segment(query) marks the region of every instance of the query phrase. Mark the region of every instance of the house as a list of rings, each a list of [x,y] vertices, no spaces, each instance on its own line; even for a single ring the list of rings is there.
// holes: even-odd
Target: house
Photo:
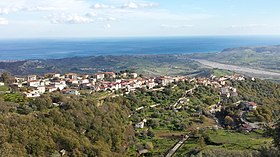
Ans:
[[[40,94],[38,90],[34,90],[30,92],[26,92],[24,93],[27,98],[31,98],[40,97]]]
[[[257,108],[257,104],[254,102],[249,102],[245,104],[245,108],[250,111],[256,110]]]
[[[174,79],[170,77],[163,76],[156,79],[156,81],[157,83],[163,85],[161,86],[165,86],[169,84],[174,82]]]
[[[123,73],[122,72],[121,77],[127,77],[129,75],[127,73]]]
[[[5,85],[4,82],[0,82],[0,86],[4,86]]]
[[[135,125],[136,128],[144,128],[144,126],[147,121],[148,120],[144,119],[143,120]]]
[[[72,79],[73,80],[77,80],[78,76],[76,73],[70,73],[66,74],[66,77]]]
[[[93,84],[95,84],[97,81],[97,79],[95,78],[90,78],[90,82]]]
[[[41,85],[37,87],[38,93],[41,94],[45,93],[46,91],[46,87]]]
[[[113,72],[105,72],[104,74],[106,78],[115,78],[116,76],[117,75]]]
[[[226,85],[226,81],[220,81],[219,83],[224,86]]]
[[[122,81],[122,79],[116,79],[115,82],[117,83],[121,83]]]
[[[50,85],[51,84],[50,80],[46,79],[42,80],[45,86],[46,85]]]
[[[82,84],[86,84],[90,83],[89,79],[82,79],[84,80],[80,80],[81,85]]]
[[[241,75],[235,75],[231,76],[231,78],[232,80],[243,81],[245,80],[245,77]]]
[[[136,73],[132,73],[131,72],[130,77],[135,78],[139,77],[138,76],[138,74]]]
[[[142,121],[140,122],[136,124],[135,123],[135,128],[142,129],[140,128],[144,128],[145,122]]]
[[[37,80],[37,76],[35,75],[29,75],[27,76],[27,80],[28,82],[32,81],[36,81]]]
[[[57,88],[54,86],[49,86],[45,89],[49,92],[52,92],[57,91]]]
[[[33,87],[37,87],[41,85],[40,81],[32,80],[34,81],[29,81],[28,84],[28,86]]]
[[[104,73],[98,73],[94,75],[94,79],[95,78],[98,80],[103,80],[105,77]]]
[[[89,77],[89,75],[87,74],[85,74],[83,75],[82,76],[83,79],[88,79]]]
[[[226,95],[224,96],[230,97],[230,94],[229,87],[222,87],[221,90],[221,95]]]
[[[70,79],[71,80],[67,80],[67,83],[71,85],[78,85],[79,83],[79,81],[78,80]]]
[[[152,81],[150,81],[146,83],[147,88],[150,89],[154,88],[156,85],[156,83]]]
[[[15,77],[15,82],[18,83],[22,83],[26,81],[26,79],[24,78]]]
[[[63,90],[66,86],[67,88],[67,85],[59,82],[55,82],[54,86],[56,89]]]
[[[61,74],[57,73],[56,73],[51,76],[54,78],[60,78]]]
[[[237,89],[235,88],[231,88],[232,92],[237,92]]]

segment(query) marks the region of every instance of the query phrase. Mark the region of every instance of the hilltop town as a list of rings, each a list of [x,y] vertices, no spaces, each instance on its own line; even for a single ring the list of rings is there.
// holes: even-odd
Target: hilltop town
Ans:
[[[121,90],[128,94],[128,93],[137,89],[144,88],[156,90],[175,82],[184,81],[194,82],[194,83],[213,86],[215,88],[219,88],[222,95],[226,95],[228,97],[237,95],[237,89],[227,85],[226,82],[228,80],[245,81],[245,75],[234,75],[222,77],[211,76],[210,78],[206,78],[201,77],[195,78],[191,78],[187,76],[167,76],[151,77],[147,78],[134,72],[123,72],[123,71],[119,73],[111,72],[101,72],[94,74],[90,75],[86,74],[80,75],[76,73],[68,73],[64,74],[56,73],[48,73],[42,76],[34,75],[29,75],[25,77],[13,77],[14,81],[10,84],[15,88],[16,88],[24,94],[28,98],[33,98],[38,97],[42,94],[49,92],[59,91],[65,94],[80,95],[80,90],[89,90],[93,92],[104,91],[110,91],[112,92]],[[4,82],[0,82],[0,86],[5,86]]]
[[[263,81],[255,78],[237,74],[233,74],[221,76],[200,77],[178,76],[169,76],[147,77],[132,71],[127,70],[118,72],[100,72],[92,74],[88,74],[68,73],[64,74],[56,73],[49,73],[42,75],[28,75],[25,77],[19,77],[11,76],[7,73],[1,74],[0,91],[0,101],[4,104],[3,108],[13,107],[6,111],[22,115],[35,116],[35,118],[40,114],[49,114],[55,111],[58,111],[66,115],[74,109],[77,114],[84,111],[84,107],[90,106],[94,107],[93,111],[100,110],[108,112],[108,108],[120,106],[125,113],[120,114],[122,117],[117,119],[125,122],[122,127],[132,127],[134,140],[134,144],[127,146],[131,153],[135,152],[134,148],[139,155],[144,154],[162,155],[181,154],[204,147],[198,145],[198,140],[193,141],[194,147],[188,147],[187,143],[193,139],[202,138],[206,140],[204,143],[210,147],[212,143],[219,142],[204,135],[206,134],[212,137],[228,134],[227,130],[237,131],[231,135],[238,138],[240,132],[252,134],[256,131],[265,129],[265,126],[274,124],[273,118],[278,115],[276,112],[278,107],[273,104],[278,98],[277,93],[279,86],[269,81]],[[85,123],[83,127],[76,124],[78,133],[87,137],[90,130],[95,131],[102,128],[101,126],[96,128],[86,127],[89,123]],[[95,116],[85,115],[97,124],[107,122],[98,120]],[[60,147],[64,154],[71,153],[71,150]],[[79,123],[84,120],[78,118],[85,117],[83,112],[83,116],[77,116],[78,120],[72,121]],[[244,136],[241,140],[247,141],[248,136]],[[266,142],[270,140],[267,138],[262,138]],[[268,95],[264,95],[261,93],[272,93]],[[275,107],[275,111],[269,110]],[[221,145],[227,145],[221,141]],[[255,143],[249,144],[253,147]],[[111,125],[116,125],[113,121]],[[214,133],[210,130],[216,130]],[[260,140],[258,144],[263,143]]]

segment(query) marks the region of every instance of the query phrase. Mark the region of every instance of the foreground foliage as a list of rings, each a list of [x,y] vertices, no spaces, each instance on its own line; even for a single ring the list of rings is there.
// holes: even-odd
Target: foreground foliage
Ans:
[[[24,105],[20,105],[15,103],[11,103],[0,101],[1,110],[0,121],[0,128],[1,132],[0,141],[0,156],[49,156],[59,154],[61,150],[65,150],[67,155],[72,156],[83,156],[83,154],[87,154],[87,156],[123,156],[130,141],[130,135],[133,140],[133,131],[127,124],[127,109],[120,106],[118,102],[104,101],[103,106],[101,107],[96,107],[96,102],[89,99],[73,97],[71,98],[67,98],[59,94],[57,95],[45,95],[30,102]],[[53,106],[52,102],[62,103],[59,107]]]

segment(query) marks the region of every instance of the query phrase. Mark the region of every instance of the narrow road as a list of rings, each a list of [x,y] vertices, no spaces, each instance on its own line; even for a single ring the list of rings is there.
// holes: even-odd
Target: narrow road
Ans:
[[[188,135],[185,135],[183,139],[178,142],[175,146],[166,153],[165,157],[172,157],[176,152],[185,142],[185,140],[186,142],[189,137]]]
[[[178,99],[176,103],[175,104],[171,104],[170,107],[172,107],[176,108],[177,105],[179,105],[181,100],[187,99],[187,94],[191,93],[199,86],[195,85],[193,88],[186,91],[184,96]]]
[[[260,122],[256,122],[252,123],[247,121],[246,116],[247,111],[246,113],[246,111],[242,111],[241,114],[241,118],[240,118],[242,122],[248,125],[253,129],[258,129],[261,127],[258,125],[262,124]]]

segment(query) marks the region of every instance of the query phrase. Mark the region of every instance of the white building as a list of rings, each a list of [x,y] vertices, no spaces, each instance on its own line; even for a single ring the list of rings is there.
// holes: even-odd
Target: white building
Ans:
[[[54,87],[60,90],[62,90],[66,87],[68,86],[65,84],[60,83],[56,82],[54,86],[56,86]]]
[[[4,86],[5,85],[4,82],[0,82],[0,86]]]
[[[28,81],[28,86],[33,87],[37,87],[41,85],[40,82],[41,81],[30,81],[29,83]]]
[[[53,74],[53,78],[60,78],[61,74],[57,73],[55,74]]]
[[[47,86],[47,91],[50,92],[58,91],[57,90],[57,88],[53,86],[49,86],[48,88]]]
[[[41,94],[42,94],[46,92],[46,87],[44,86],[38,86],[37,89],[40,95]]]
[[[136,73],[132,73],[129,75],[133,78],[137,78],[138,76],[138,74]]]
[[[84,79],[79,82],[82,84],[87,84],[91,82],[87,79]]]
[[[28,93],[25,93],[25,94],[27,98],[31,98],[40,97],[40,94],[38,90],[34,90]]]
[[[99,74],[95,74],[94,77],[95,78],[98,80],[103,80],[105,77],[106,76],[102,73],[97,73]]]
[[[27,81],[33,81],[37,80],[37,76],[35,75],[28,75],[27,77]]]
[[[136,124],[135,123],[135,128],[142,128],[140,129],[144,128],[145,122],[142,121],[140,122]]]
[[[147,82],[146,85],[148,88],[149,89],[151,89],[155,87],[156,85],[156,83],[154,82]]]

